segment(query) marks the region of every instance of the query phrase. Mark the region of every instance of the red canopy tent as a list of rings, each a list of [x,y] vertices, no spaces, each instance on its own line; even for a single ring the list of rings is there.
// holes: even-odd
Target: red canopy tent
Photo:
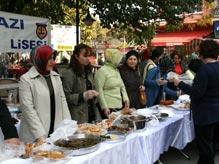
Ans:
[[[209,30],[204,30],[202,31],[198,31],[180,32],[168,32],[158,33],[152,41],[152,46],[170,46],[185,45],[183,44],[188,43],[195,39],[201,39],[206,36],[210,34],[213,31]]]

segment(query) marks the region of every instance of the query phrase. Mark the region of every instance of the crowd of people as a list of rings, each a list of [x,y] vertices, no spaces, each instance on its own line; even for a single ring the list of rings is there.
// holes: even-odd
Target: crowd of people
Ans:
[[[217,60],[219,53],[219,44],[212,40],[205,40],[201,42],[199,52],[199,58],[192,59],[188,66],[184,63],[182,55],[175,51],[168,55],[160,48],[156,48],[151,52],[146,52],[142,57],[137,51],[133,50],[129,51],[125,56],[124,60],[121,60],[123,56],[119,50],[115,49],[107,49],[105,52],[105,64],[100,68],[94,72],[88,58],[91,52],[91,48],[84,44],[78,44],[75,48],[68,67],[64,72],[62,78],[57,72],[55,68],[54,54],[53,49],[46,45],[38,46],[33,49],[30,56],[32,67],[20,79],[19,93],[20,107],[22,113],[19,138],[7,108],[1,100],[1,108],[4,108],[4,113],[0,113],[0,125],[4,133],[6,142],[17,144],[21,141],[24,142],[44,142],[56,128],[59,123],[65,119],[72,119],[80,123],[92,122],[103,118],[107,118],[111,112],[120,110],[124,107],[138,109],[152,106],[160,103],[161,99],[167,99],[176,100],[178,96],[184,93],[189,94],[191,99],[191,108],[195,126],[195,130],[200,156],[198,164],[214,163],[215,150],[214,143],[215,129],[219,122],[219,64]],[[192,85],[187,84],[175,78],[167,79],[168,72],[174,72],[179,75],[185,74],[189,74],[194,81]],[[143,105],[138,96],[141,91],[145,92],[147,99],[147,103]]]

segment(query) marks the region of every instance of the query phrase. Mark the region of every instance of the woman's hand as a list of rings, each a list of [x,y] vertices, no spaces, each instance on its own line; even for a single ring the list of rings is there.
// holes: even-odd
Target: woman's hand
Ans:
[[[9,138],[11,139],[6,139],[4,142],[7,144],[19,145],[21,142],[18,138]]]
[[[140,91],[145,91],[145,87],[142,85],[139,87]]]
[[[93,97],[97,97],[99,94],[97,91],[93,90],[87,90],[89,91],[85,91],[83,94],[84,99],[85,101],[95,98]]]
[[[40,137],[35,140],[36,142],[35,146],[37,146],[41,145],[46,142],[46,138],[43,136],[41,137]]]
[[[170,82],[174,83],[175,86],[178,86],[180,82],[181,81],[175,78],[170,78],[169,81]]]
[[[130,104],[128,100],[127,100],[123,102],[125,103],[124,104],[125,108],[129,108]]]
[[[167,80],[165,80],[161,78],[159,79],[156,80],[156,81],[159,86],[163,85],[167,83]]]
[[[104,108],[106,109],[103,109],[104,113],[108,118],[110,114],[110,110],[108,108]]]

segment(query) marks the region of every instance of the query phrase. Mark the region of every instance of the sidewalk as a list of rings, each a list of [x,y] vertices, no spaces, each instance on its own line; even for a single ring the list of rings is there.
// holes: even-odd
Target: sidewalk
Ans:
[[[170,148],[167,153],[166,151],[163,155],[162,154],[160,159],[163,163],[164,164],[196,164],[198,159],[198,152],[197,147],[195,143],[196,142],[191,142],[193,143],[188,144],[186,148],[184,150],[185,153],[190,156],[191,159],[189,160],[184,157],[179,151],[173,148]],[[215,159],[215,164],[219,164],[219,152],[217,152]]]

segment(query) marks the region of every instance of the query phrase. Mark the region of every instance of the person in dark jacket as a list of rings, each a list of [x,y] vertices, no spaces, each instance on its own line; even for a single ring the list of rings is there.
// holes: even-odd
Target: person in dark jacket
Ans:
[[[4,137],[5,142],[9,144],[19,144],[20,142],[19,138],[18,140],[18,135],[16,127],[14,126],[15,122],[15,121],[11,116],[7,107],[4,101],[0,99],[0,126],[2,130]]]
[[[216,41],[210,40],[205,40],[200,43],[199,57],[203,60],[204,64],[199,69],[195,77],[194,82],[192,88],[187,88],[190,93],[191,103],[191,110],[192,110],[195,127],[195,131],[199,152],[199,157],[198,164],[214,164],[214,159],[216,151],[215,139],[216,129],[219,124],[219,84],[218,86],[219,80],[219,63],[217,60],[219,53],[219,46]],[[175,85],[183,85],[183,83],[174,81]]]
[[[134,50],[130,50],[126,55],[125,62],[121,67],[120,65],[119,69],[121,77],[122,78],[125,85],[126,89],[130,102],[130,107],[133,107],[137,109],[145,107],[141,105],[139,99],[138,94],[139,96],[139,90],[140,90],[144,91],[145,89],[140,78],[140,74],[138,70],[138,52]]]

